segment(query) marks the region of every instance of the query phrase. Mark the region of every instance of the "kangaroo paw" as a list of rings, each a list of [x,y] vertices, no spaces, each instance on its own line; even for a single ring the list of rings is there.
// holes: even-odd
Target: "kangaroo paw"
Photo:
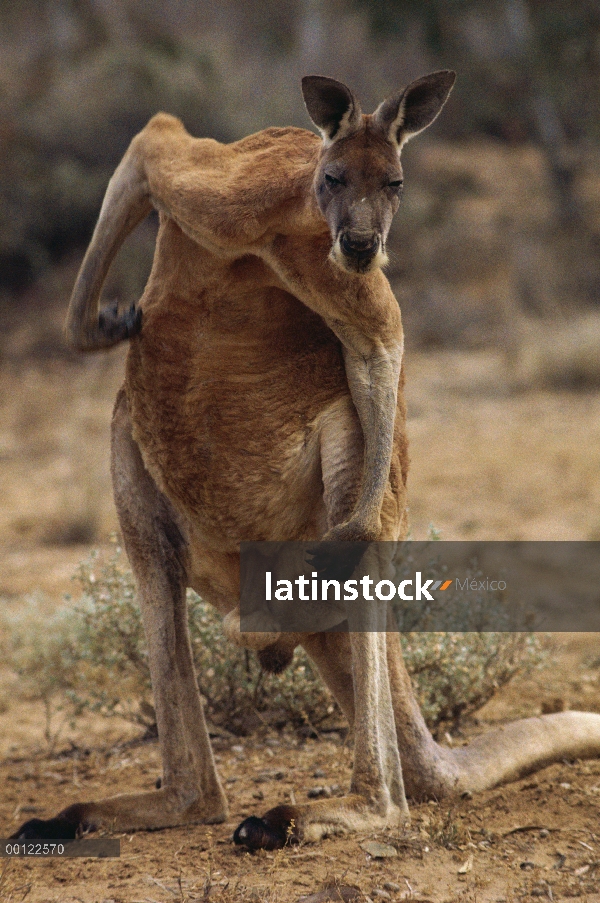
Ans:
[[[367,543],[330,540],[326,536],[324,541],[313,546],[307,553],[307,561],[315,570],[321,579],[327,579],[343,581],[351,577],[366,551]]]
[[[142,313],[141,308],[136,308],[134,304],[121,315],[118,311],[118,301],[99,312],[98,321],[99,340],[107,346],[130,338],[140,332],[142,323]]]

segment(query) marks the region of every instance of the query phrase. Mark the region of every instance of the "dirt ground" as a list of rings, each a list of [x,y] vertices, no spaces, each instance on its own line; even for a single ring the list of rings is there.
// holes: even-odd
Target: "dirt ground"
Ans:
[[[231,844],[231,834],[242,818],[288,800],[305,800],[308,791],[324,786],[332,794],[342,793],[350,779],[351,751],[341,732],[301,741],[291,733],[213,740],[231,807],[227,824],[121,836],[120,859],[3,860],[0,900],[72,903],[192,900],[288,902],[335,883],[360,889],[360,900],[503,901],[580,897],[590,902],[600,900],[600,761],[556,764],[518,783],[455,802],[411,806],[412,824],[408,830],[335,838],[274,853],[247,854]],[[44,751],[32,711],[18,703],[9,705],[13,721],[23,716],[30,721],[30,734],[1,763],[0,821],[6,834],[25,818],[50,813],[75,800],[135,789],[150,789],[161,772],[156,743],[115,742],[101,725],[81,725],[69,743],[52,755]],[[557,645],[553,669],[527,678],[502,691],[454,743],[509,717],[539,712],[541,704],[553,705],[557,698],[570,707],[600,708],[596,642],[589,637],[573,636]],[[373,839],[390,847],[395,856],[375,860],[364,848]]]
[[[379,835],[335,838],[274,853],[246,854],[233,847],[230,837],[240,819],[290,799],[303,800],[314,787],[341,794],[350,781],[351,751],[342,731],[307,740],[289,733],[213,740],[231,806],[227,824],[121,836],[121,858],[32,861],[0,860],[0,900],[72,903],[211,900],[289,903],[333,883],[359,888],[361,900],[500,901],[577,898],[600,902],[600,762],[561,762],[521,782],[451,804],[412,805],[412,827]],[[423,538],[432,522],[446,539],[599,539],[600,535],[600,392],[572,393],[513,388],[505,360],[500,354],[438,352],[410,357],[407,366],[411,450],[410,501],[413,538]],[[122,376],[122,350],[81,363],[5,361],[0,370],[0,599],[15,611],[28,593],[43,592],[49,611],[71,587],[70,576],[91,545],[104,545],[116,524],[110,497],[108,466],[108,426],[112,401]],[[44,707],[23,698],[14,676],[0,666],[0,833],[6,837],[24,818],[49,815],[75,800],[152,787],[160,772],[158,749],[154,742],[140,742],[127,725],[90,718],[65,729],[52,748],[44,738]],[[555,636],[550,665],[505,687],[451,743],[461,743],[490,724],[553,707],[600,710],[600,653],[594,635]],[[374,859],[363,847],[373,839],[393,847],[391,858]]]

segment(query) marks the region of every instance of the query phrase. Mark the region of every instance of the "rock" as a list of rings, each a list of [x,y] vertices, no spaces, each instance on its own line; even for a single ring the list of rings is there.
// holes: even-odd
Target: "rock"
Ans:
[[[318,787],[312,788],[307,791],[307,797],[310,799],[314,799],[323,797],[328,798],[331,796],[331,792],[330,788],[325,786]]]
[[[258,773],[258,774],[254,779],[254,783],[263,783],[275,780],[283,780],[286,776],[287,772],[279,769],[280,770],[264,770]]]
[[[358,888],[344,885],[333,885],[320,891],[307,896],[301,897],[297,903],[349,903],[353,901],[361,899],[361,893]]]
[[[472,870],[473,866],[473,856],[471,853],[468,857],[464,864],[458,868],[457,872],[460,876],[466,874]]]
[[[361,844],[361,848],[374,859],[380,859],[396,857],[398,855],[396,848],[390,845],[381,843],[374,841],[371,841]]]
[[[560,697],[556,697],[548,700],[542,701],[541,708],[541,714],[550,714],[562,712],[567,709],[566,700]]]

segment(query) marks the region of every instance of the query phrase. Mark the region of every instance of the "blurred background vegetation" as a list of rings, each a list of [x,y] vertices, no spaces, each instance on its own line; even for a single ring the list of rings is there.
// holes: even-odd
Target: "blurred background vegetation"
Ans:
[[[302,74],[317,72],[345,80],[358,93],[366,111],[413,78],[440,67],[456,68],[459,80],[447,109],[428,135],[406,150],[407,191],[392,237],[390,275],[406,320],[409,348],[502,346],[517,357],[531,323],[586,317],[583,333],[599,332],[594,314],[600,300],[600,104],[600,5],[594,0],[251,0],[14,0],[2,3],[0,23],[0,300],[7,338],[0,346],[5,355],[56,353],[62,341],[58,324],[22,342],[7,341],[32,303],[38,324],[57,302],[64,308],[78,261],[91,233],[108,179],[132,137],[158,109],[179,115],[192,133],[229,141],[271,124],[310,126],[298,86]],[[141,228],[112,274],[106,291],[126,303],[140,296],[152,256],[153,223]],[[595,381],[600,368],[577,363],[564,382]],[[550,382],[564,368],[550,365]]]

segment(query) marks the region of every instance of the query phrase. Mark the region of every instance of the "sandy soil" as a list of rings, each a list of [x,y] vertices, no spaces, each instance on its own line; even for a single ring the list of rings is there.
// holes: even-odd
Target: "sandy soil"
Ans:
[[[121,837],[121,859],[91,859],[39,861],[5,860],[0,895],[1,900],[70,901],[151,901],[236,900],[292,901],[333,883],[360,888],[360,900],[505,901],[535,898],[554,900],[578,896],[590,902],[600,900],[600,762],[560,763],[515,784],[457,802],[413,806],[410,830],[329,839],[276,853],[246,854],[233,847],[229,838],[241,818],[285,801],[304,799],[310,789],[325,786],[340,794],[350,778],[351,750],[339,733],[304,742],[287,733],[228,740],[214,738],[218,761],[230,803],[230,818],[225,825],[170,830]],[[32,739],[2,762],[0,821],[8,830],[25,817],[48,813],[78,799],[133,789],[150,789],[161,770],[156,743],[107,744],[107,737],[86,727],[68,750],[49,756]],[[566,705],[600,708],[600,688],[588,664],[597,651],[596,642],[573,636],[555,655],[555,668],[506,689],[482,712],[478,724],[467,726],[467,736],[511,715],[539,713],[541,701],[551,705],[558,694]],[[378,861],[363,848],[372,839],[393,847],[397,855]]]
[[[0,861],[0,901],[115,901],[260,900],[287,903],[334,883],[357,887],[363,900],[500,901],[577,898],[600,902],[600,762],[560,763],[514,785],[456,802],[413,806],[411,829],[369,837],[334,838],[273,854],[250,855],[235,849],[229,839],[240,818],[292,798],[301,801],[312,787],[325,786],[340,794],[350,781],[351,751],[340,732],[309,741],[287,733],[214,740],[232,811],[227,824],[121,837],[120,860]],[[553,393],[533,388],[516,393],[501,355],[437,353],[409,358],[407,369],[412,466],[410,504],[414,538],[423,538],[431,521],[447,539],[596,539],[600,537],[600,393]],[[70,575],[92,545],[104,545],[116,524],[110,498],[108,467],[108,425],[112,401],[122,373],[122,351],[78,364],[5,364],[0,373],[0,597],[15,611],[25,594],[43,591],[49,611],[71,586]],[[156,743],[140,743],[126,725],[90,718],[66,729],[51,749],[44,738],[44,712],[41,704],[23,699],[14,676],[0,666],[0,834],[9,834],[23,818],[47,815],[78,799],[152,786],[161,771]],[[594,636],[569,636],[556,642],[550,666],[502,690],[452,743],[461,743],[488,725],[553,706],[600,710],[600,654]],[[373,838],[395,847],[395,857],[373,860],[362,846]]]

